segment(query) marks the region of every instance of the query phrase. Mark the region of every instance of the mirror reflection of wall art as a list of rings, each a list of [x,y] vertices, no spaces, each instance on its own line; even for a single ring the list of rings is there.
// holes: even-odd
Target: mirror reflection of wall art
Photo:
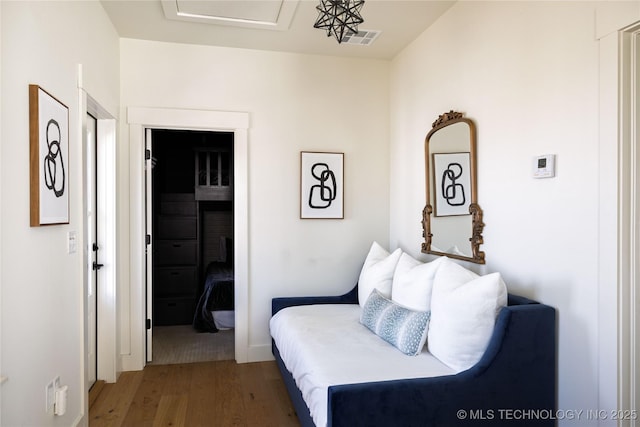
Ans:
[[[301,152],[301,197],[300,218],[305,219],[344,219],[343,211],[344,163],[344,153],[314,152]]]
[[[469,206],[471,202],[470,163],[470,153],[433,153],[434,184],[435,196],[435,216],[470,215]]]
[[[30,225],[34,226],[69,223],[69,112],[67,107],[40,87],[36,85],[29,85],[30,169]]]

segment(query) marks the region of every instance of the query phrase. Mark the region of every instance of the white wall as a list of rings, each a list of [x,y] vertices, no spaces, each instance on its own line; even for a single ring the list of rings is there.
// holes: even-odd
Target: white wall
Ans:
[[[270,338],[268,330],[271,297],[287,295],[336,294],[350,290],[356,281],[361,264],[374,238],[384,245],[388,245],[389,203],[389,131],[388,62],[175,44],[123,39],[121,43],[121,107],[147,107],[249,112],[249,346],[263,348],[263,354],[269,354]],[[345,153],[345,220],[299,220],[299,184],[300,152],[304,151],[336,151]],[[122,220],[128,213],[127,177],[122,174],[120,203]],[[125,317],[122,330],[123,348],[129,340]],[[127,145],[128,131],[123,122],[121,135],[122,143]],[[129,259],[128,248],[120,250],[121,257]],[[131,231],[123,222],[122,236]],[[129,159],[120,156],[121,165]],[[129,276],[123,267],[122,277]]]
[[[2,317],[0,314],[0,408],[2,405],[2,384],[5,378],[3,373],[2,366]],[[0,102],[0,201],[2,198],[2,173],[1,150],[3,138],[2,135],[2,102]],[[2,98],[2,32],[0,26],[0,101]],[[2,250],[0,245],[0,307],[2,307]],[[0,241],[2,241],[2,211],[0,208]],[[0,4],[0,25],[2,21],[2,7]],[[2,413],[0,409],[0,424],[2,426]]]
[[[593,226],[598,220],[598,48],[594,32],[594,7],[591,2],[543,3],[515,2],[459,2],[391,63],[139,41],[119,40],[97,2],[1,2],[2,50],[0,192],[1,267],[1,373],[10,377],[2,387],[2,425],[71,425],[81,416],[82,372],[82,254],[66,255],[66,232],[73,230],[81,237],[81,165],[75,64],[83,63],[85,84],[92,96],[111,111],[132,106],[239,111],[249,112],[250,282],[250,345],[269,346],[268,323],[271,296],[342,293],[352,287],[371,240],[418,255],[421,239],[420,214],[424,204],[423,140],[436,116],[451,109],[465,112],[478,126],[479,202],[485,212],[485,249],[488,263],[481,271],[501,271],[511,291],[539,299],[559,309],[559,404],[562,409],[598,409],[598,327],[597,238]],[[29,228],[27,84],[38,83],[64,101],[70,107],[71,151],[71,223],[67,226]],[[338,221],[299,220],[299,153],[302,149],[345,152],[345,219]],[[128,136],[123,123],[119,151],[120,284],[128,287]],[[57,374],[70,388],[69,414],[58,419],[44,412],[44,386]],[[557,154],[557,178],[535,181],[530,177],[531,157],[543,153]],[[122,293],[121,312],[128,313],[126,293]],[[130,338],[124,329],[122,341]]]
[[[424,205],[424,166],[422,155],[424,137],[439,114],[452,110],[461,111],[476,122],[478,133],[478,201],[484,212],[484,236],[487,266],[474,268],[482,272],[501,271],[511,292],[532,297],[557,308],[559,345],[559,409],[609,409],[598,407],[598,234],[598,43],[595,38],[595,2],[459,2],[393,61],[391,75],[391,243],[418,256],[421,240],[420,213]],[[532,179],[532,156],[549,153],[556,154],[557,176],[552,179]]]
[[[77,64],[83,64],[84,86],[96,100],[116,114],[119,101],[119,47],[117,35],[100,4],[96,1],[68,2],[2,1],[2,77],[2,114],[0,214],[2,231],[1,254],[2,263],[1,278],[2,291],[1,323],[2,327],[1,370],[9,379],[2,387],[2,425],[67,426],[82,422],[85,387],[84,380],[82,249],[84,243],[82,237],[82,153],[77,84]],[[38,84],[64,102],[69,108],[69,158],[70,224],[35,228],[29,227],[29,141],[28,84]],[[45,411],[45,386],[57,375],[69,388],[69,400],[66,415],[58,417]],[[76,231],[78,252],[67,255],[67,235],[68,231]]]

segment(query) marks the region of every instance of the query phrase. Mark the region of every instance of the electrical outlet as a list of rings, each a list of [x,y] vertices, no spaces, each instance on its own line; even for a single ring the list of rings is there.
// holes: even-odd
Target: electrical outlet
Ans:
[[[53,410],[55,399],[55,390],[54,381],[51,381],[46,387],[46,412],[51,412],[49,411]]]
[[[60,376],[56,376],[51,382],[47,384],[46,389],[46,412],[50,412],[54,409],[55,401],[55,396],[56,390],[60,389]]]

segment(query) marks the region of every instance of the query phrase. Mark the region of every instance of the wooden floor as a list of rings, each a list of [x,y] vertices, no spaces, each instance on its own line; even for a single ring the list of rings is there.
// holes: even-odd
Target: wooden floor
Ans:
[[[163,365],[149,365],[142,371],[122,373],[116,384],[95,384],[90,393],[89,427],[143,426],[206,427],[246,426],[275,427],[300,426],[275,361],[244,364],[237,364],[234,360],[185,364]]]

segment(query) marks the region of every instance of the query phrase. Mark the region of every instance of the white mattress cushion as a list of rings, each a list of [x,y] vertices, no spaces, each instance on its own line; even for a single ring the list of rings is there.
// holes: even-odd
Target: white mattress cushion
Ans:
[[[290,307],[282,310],[272,317],[270,324],[271,333],[286,367],[292,374],[297,386],[300,390],[316,426],[321,427],[326,426],[328,389],[330,385],[348,384],[407,378],[439,376],[453,374],[453,370],[425,350],[417,356],[407,356],[369,330],[359,322],[361,309],[358,304],[337,304],[333,305],[315,305]]]
[[[233,329],[235,326],[235,314],[234,310],[217,310],[211,312],[216,328],[220,330],[224,330]]]

